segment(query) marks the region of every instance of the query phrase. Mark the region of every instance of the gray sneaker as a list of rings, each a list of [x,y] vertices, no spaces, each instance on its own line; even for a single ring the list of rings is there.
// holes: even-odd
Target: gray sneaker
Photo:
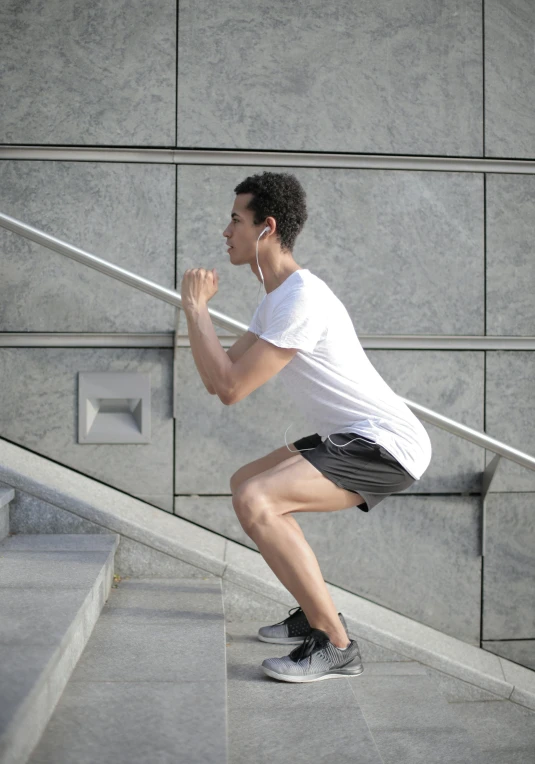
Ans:
[[[356,640],[351,640],[349,645],[344,651],[331,643],[326,632],[314,628],[302,644],[292,650],[289,655],[281,658],[268,658],[263,661],[262,668],[269,677],[288,682],[309,682],[332,678],[341,678],[359,675],[364,671],[358,646]]]
[[[290,615],[282,621],[273,625],[261,627],[258,632],[258,639],[265,642],[281,644],[300,644],[310,634],[311,630],[308,620],[301,607],[299,606],[288,611]],[[340,620],[347,634],[348,630],[343,614],[339,613]]]

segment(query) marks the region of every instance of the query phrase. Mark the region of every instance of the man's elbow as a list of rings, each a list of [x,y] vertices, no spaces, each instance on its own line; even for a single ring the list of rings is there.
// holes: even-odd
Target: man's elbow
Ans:
[[[215,390],[215,393],[219,398],[224,405],[229,406],[241,400],[241,396],[239,391],[235,385],[230,384],[228,385],[219,385],[217,390]]]
[[[236,395],[236,391],[225,390],[217,393],[221,401],[224,405],[228,406],[232,405],[237,402],[238,399]]]
[[[233,401],[232,401],[230,396],[228,394],[218,390],[212,387],[206,388],[211,396],[217,396],[224,405],[231,405]]]
[[[221,394],[222,395],[219,395],[221,401],[224,405],[229,406],[233,404],[235,402],[233,398],[229,395],[225,395]]]

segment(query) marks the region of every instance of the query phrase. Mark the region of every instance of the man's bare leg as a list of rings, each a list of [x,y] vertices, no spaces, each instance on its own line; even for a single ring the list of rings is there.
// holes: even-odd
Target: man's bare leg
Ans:
[[[233,504],[243,529],[255,542],[261,554],[275,574],[300,604],[312,628],[320,629],[326,632],[334,645],[343,648],[350,644],[324,580],[317,560],[298,523],[291,513],[278,510],[273,504],[275,497],[262,508],[262,478],[269,474],[284,491],[284,483],[292,479],[287,470],[289,459],[260,474],[254,480],[248,470],[249,491],[244,494],[240,494],[237,472],[231,487],[233,491]],[[338,509],[354,506],[360,497],[340,489],[314,469],[301,457],[292,461],[301,463],[300,469],[313,470],[315,481],[320,483],[319,487],[311,485],[312,495],[317,495],[323,505],[321,494],[325,494],[325,505]],[[308,486],[311,476],[308,471],[306,477]],[[310,511],[318,511],[318,506],[313,506]],[[331,492],[335,496],[329,500]]]
[[[303,610],[311,627],[323,630],[328,634],[331,642],[338,647],[345,648],[349,642],[335,606],[328,591],[316,558],[296,520],[290,515],[279,515],[270,512],[267,520],[263,514],[263,521],[244,528],[255,543],[266,562],[283,584],[295,598]]]

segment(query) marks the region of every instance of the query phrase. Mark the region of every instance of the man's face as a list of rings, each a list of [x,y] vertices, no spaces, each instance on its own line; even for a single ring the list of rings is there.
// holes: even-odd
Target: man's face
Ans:
[[[235,197],[235,201],[231,213],[231,221],[223,233],[223,235],[227,240],[228,250],[231,263],[238,264],[255,261],[256,241],[262,228],[261,224],[255,226],[253,220],[253,212],[246,207],[252,197],[252,194],[240,194]]]

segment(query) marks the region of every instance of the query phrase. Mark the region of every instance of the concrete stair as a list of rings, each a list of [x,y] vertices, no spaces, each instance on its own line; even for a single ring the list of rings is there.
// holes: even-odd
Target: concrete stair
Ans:
[[[0,544],[0,763],[5,764],[18,764],[25,761],[40,737],[88,640],[109,593],[113,578],[113,558],[120,536],[108,534],[99,536],[45,535],[7,536]]]
[[[16,494],[12,488],[0,488],[0,764],[48,763],[52,764],[176,762],[181,761],[227,764],[226,672],[224,617],[221,580],[213,576],[209,579],[139,578],[113,585],[115,552],[120,542],[119,534],[9,534],[9,504]]]
[[[249,762],[276,762],[283,764],[299,761],[322,760],[317,752],[323,751],[340,764],[428,764],[433,761],[466,764],[479,762],[480,752],[420,664],[412,661],[366,662],[364,673],[357,677],[310,683],[296,691],[258,675],[258,667],[264,658],[289,654],[285,647],[257,642],[245,624],[228,625],[229,642],[229,710],[231,757],[233,764]]]
[[[29,759],[30,764],[172,764],[179,762],[227,764],[227,722],[224,618],[220,580],[138,578],[122,581],[111,593],[85,650],[79,661],[40,741]]]
[[[229,761],[233,764],[299,764],[312,761],[335,761],[342,764],[532,764],[535,760],[535,713],[461,681],[454,680],[406,657],[359,638],[364,670],[360,676],[300,685],[286,684],[263,676],[260,667],[263,658],[288,655],[288,648],[257,641],[258,620],[227,622],[229,730]]]

